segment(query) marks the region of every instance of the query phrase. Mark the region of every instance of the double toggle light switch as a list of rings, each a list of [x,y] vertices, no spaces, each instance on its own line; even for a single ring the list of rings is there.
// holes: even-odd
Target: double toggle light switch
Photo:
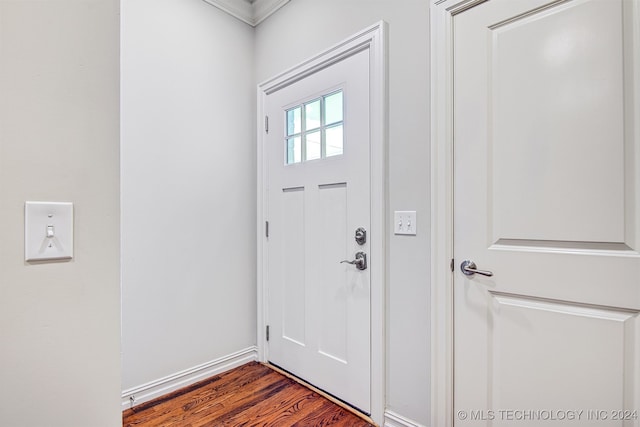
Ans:
[[[394,211],[394,234],[399,235],[417,235],[417,224],[416,211]]]

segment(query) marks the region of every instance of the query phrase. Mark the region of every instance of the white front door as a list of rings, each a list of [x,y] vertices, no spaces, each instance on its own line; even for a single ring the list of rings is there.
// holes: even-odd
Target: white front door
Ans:
[[[454,58],[454,352],[454,425],[583,426],[639,426],[640,406],[640,121],[640,3],[632,0],[488,0],[453,16]],[[473,261],[476,269],[491,272],[492,276],[460,271],[464,260]]]
[[[267,314],[269,329],[268,360],[365,412],[370,412],[370,271],[365,262],[370,263],[370,214],[369,79],[369,50],[363,50],[268,95],[265,102],[269,125],[265,151],[268,158],[268,199],[267,218],[269,222],[267,277],[268,301]],[[355,238],[356,230],[361,228],[367,235],[358,243]],[[362,258],[357,264],[341,263]]]

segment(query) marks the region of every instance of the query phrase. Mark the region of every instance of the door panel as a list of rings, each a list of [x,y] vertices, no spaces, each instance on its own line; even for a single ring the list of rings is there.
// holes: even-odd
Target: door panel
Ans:
[[[348,318],[348,302],[345,294],[347,290],[344,286],[346,279],[347,270],[343,268],[327,268],[320,271],[320,282],[324,284],[320,302],[321,309],[319,313],[324,313],[324,318],[320,325],[318,348],[318,352],[346,364],[348,359],[348,336],[347,332]],[[350,246],[352,239],[347,227],[348,223],[348,207],[347,202],[348,190],[346,183],[319,187],[319,225],[322,230],[322,239],[319,245],[319,261],[321,265],[331,265],[341,261],[336,258],[336,254],[349,254]]]
[[[304,282],[305,272],[304,229],[304,187],[282,189],[281,197],[282,219],[286,227],[282,228],[283,250],[282,256],[286,261],[286,267],[283,271],[283,296],[284,302],[282,306],[282,334],[284,338],[302,346],[306,344],[305,288],[298,284]]]
[[[361,270],[340,261],[354,259],[356,252],[362,251],[369,255],[370,241],[361,246],[354,241],[354,232],[359,226],[370,230],[369,51],[364,49],[267,96],[266,104],[270,125],[266,150],[268,157],[268,217],[270,224],[268,244],[268,320],[270,327],[268,360],[365,412],[370,412],[371,337],[370,326],[370,270]],[[300,133],[302,141],[307,136],[308,144],[301,142],[302,152],[299,157],[287,156],[287,140],[295,132]],[[301,123],[308,124],[310,131],[305,134],[305,125],[287,127],[287,111],[296,111],[300,105]],[[336,97],[330,96],[342,90],[343,115],[335,107]],[[323,104],[316,99],[332,104],[324,114],[318,114],[317,108]],[[318,146],[323,129],[326,135],[324,145]],[[314,120],[305,120],[305,114]]]
[[[534,13],[526,13],[490,27],[491,43],[487,46],[491,61],[489,72],[490,131],[494,136],[489,140],[494,162],[492,169],[493,196],[492,217],[494,242],[500,239],[587,242],[624,242],[624,182],[623,93],[623,67],[620,25],[621,15],[621,1],[568,1]]]
[[[493,410],[495,419],[456,419],[460,425],[510,425],[499,411],[517,408],[525,410],[582,409],[585,415],[570,425],[595,425],[585,412],[600,408],[640,410],[640,255],[638,251],[638,171],[639,161],[637,65],[640,58],[638,1],[614,0],[489,0],[454,16],[454,260],[454,379],[456,411]],[[478,269],[493,271],[493,277],[463,274],[459,265],[464,259],[474,260]],[[596,425],[638,425],[635,419],[624,423],[609,418]],[[540,420],[523,419],[517,425],[540,425]]]
[[[492,294],[493,318],[495,322],[489,336],[490,344],[495,350],[489,382],[492,393],[491,400],[500,408],[546,409],[559,408],[583,409],[602,408],[625,408],[624,397],[627,385],[632,385],[631,378],[625,374],[625,360],[634,356],[633,345],[635,339],[627,340],[625,332],[637,328],[637,319],[634,313],[610,308],[587,307],[566,302],[538,300],[522,296]],[[585,393],[575,393],[579,390],[587,390],[592,399],[585,400]]]

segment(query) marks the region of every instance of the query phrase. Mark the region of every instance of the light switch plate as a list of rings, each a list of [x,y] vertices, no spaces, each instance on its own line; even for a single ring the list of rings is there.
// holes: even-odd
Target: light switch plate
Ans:
[[[417,228],[416,211],[394,211],[394,234],[399,235],[417,235]]]
[[[25,206],[25,261],[33,261],[71,259],[73,255],[73,204],[66,202],[36,202],[26,201]]]

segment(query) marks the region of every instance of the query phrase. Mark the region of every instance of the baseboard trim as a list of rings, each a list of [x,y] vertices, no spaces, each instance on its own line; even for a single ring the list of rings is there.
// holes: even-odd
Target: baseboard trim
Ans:
[[[400,415],[391,411],[385,411],[385,416],[384,427],[425,427],[425,426]]]
[[[176,373],[123,391],[121,397],[121,406],[123,411],[130,408],[132,405],[130,398],[134,398],[133,406],[149,401],[212,376],[229,370],[258,359],[258,354],[256,345],[234,353]]]

